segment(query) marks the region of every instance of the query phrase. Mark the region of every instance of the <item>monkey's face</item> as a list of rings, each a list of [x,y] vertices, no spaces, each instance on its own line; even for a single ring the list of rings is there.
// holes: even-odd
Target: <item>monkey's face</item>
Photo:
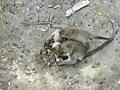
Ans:
[[[67,37],[68,34],[68,30],[62,29],[61,28],[60,32],[59,32],[61,37]]]

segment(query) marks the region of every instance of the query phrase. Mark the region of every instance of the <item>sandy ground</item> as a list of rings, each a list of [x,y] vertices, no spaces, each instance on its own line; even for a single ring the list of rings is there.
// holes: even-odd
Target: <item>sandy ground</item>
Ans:
[[[88,58],[86,60],[75,65],[57,67],[59,66],[50,67],[46,67],[42,70],[39,68],[43,65],[43,61],[39,59],[39,52],[44,42],[45,37],[46,37],[56,29],[51,29],[46,25],[38,25],[32,24],[34,25],[23,24],[22,22],[28,21],[28,22],[51,21],[61,24],[72,25],[75,21],[75,25],[80,27],[88,31],[97,35],[106,36],[111,35],[112,29],[109,20],[114,19],[116,23],[116,29],[120,30],[119,29],[120,25],[120,10],[119,8],[120,4],[120,0],[90,0],[90,5],[80,10],[73,15],[69,18],[65,18],[65,11],[71,7],[80,0],[0,0],[0,90],[120,90],[120,31],[117,35],[112,43],[105,48],[99,52]],[[96,41],[92,43],[93,48],[101,42]],[[52,4],[54,6],[50,8],[48,6]],[[100,66],[95,66],[96,64],[100,64]]]

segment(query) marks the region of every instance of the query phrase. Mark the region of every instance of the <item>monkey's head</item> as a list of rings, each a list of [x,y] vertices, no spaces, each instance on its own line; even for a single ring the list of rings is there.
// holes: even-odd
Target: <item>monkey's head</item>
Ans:
[[[66,37],[68,34],[68,30],[67,29],[69,28],[64,28],[59,31],[61,32],[59,32],[61,37]]]

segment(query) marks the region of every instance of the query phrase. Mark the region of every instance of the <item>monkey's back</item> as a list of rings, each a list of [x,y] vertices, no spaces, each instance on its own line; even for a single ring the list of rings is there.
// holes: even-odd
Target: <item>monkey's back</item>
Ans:
[[[81,29],[79,29],[75,27],[76,28],[72,27],[65,27],[64,30],[64,36],[65,34],[68,38],[69,39],[74,39],[80,41],[84,43],[89,42],[87,41],[91,40],[91,38],[95,37],[93,36],[95,35],[91,34],[88,32]]]

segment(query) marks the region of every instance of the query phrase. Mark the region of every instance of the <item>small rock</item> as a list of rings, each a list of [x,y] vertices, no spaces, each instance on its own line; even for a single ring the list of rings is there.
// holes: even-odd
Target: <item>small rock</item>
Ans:
[[[55,5],[50,4],[49,6],[48,4],[48,8],[51,8]]]
[[[31,78],[27,80],[30,82],[33,83],[37,80]]]
[[[71,80],[68,84],[68,85],[72,85],[79,82],[79,80],[76,80],[75,79]]]
[[[22,12],[25,12],[25,10],[22,10]]]
[[[120,84],[120,80],[116,83],[119,84]]]
[[[30,75],[31,73],[31,72],[27,70],[23,71],[27,74],[25,75]]]
[[[40,29],[41,31],[46,32],[48,30],[41,28]]]
[[[69,9],[65,12],[65,16],[68,17],[75,13],[77,11],[84,7],[89,5],[90,3],[90,1],[88,0],[84,0],[86,1],[81,1],[75,4],[74,5],[73,7]]]
[[[57,9],[60,5],[57,5],[53,7],[55,8],[53,9]]]
[[[92,68],[98,68],[96,67],[100,66],[100,62],[98,61],[96,61],[92,66]]]
[[[101,12],[97,12],[98,15],[101,16],[104,14]]]
[[[115,23],[115,21],[113,20],[110,21],[113,23]]]
[[[25,9],[29,11],[30,9],[29,8]]]
[[[65,72],[61,72],[59,76],[61,78],[66,79],[67,78],[67,74]]]
[[[96,66],[98,67],[95,69],[100,70],[100,66]]]

